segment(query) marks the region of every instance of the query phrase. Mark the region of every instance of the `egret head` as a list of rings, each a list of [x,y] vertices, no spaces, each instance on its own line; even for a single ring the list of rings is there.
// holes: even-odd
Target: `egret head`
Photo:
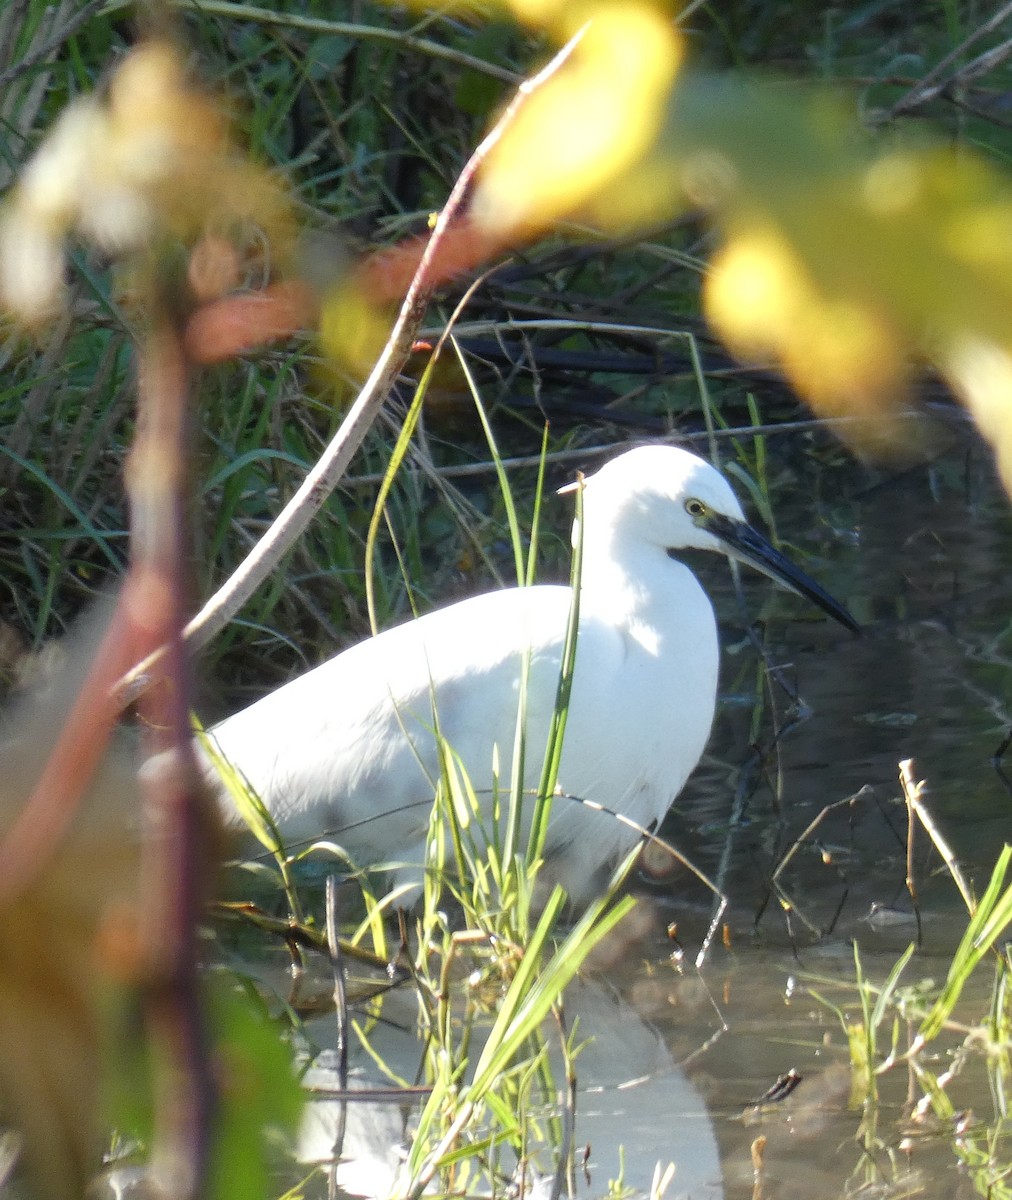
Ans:
[[[674,558],[683,548],[716,551],[749,565],[818,605],[836,620],[855,632],[860,629],[852,616],[819,585],[748,524],[740,504],[726,479],[706,461],[678,447],[655,445],[635,448],[613,459],[585,481],[584,508],[587,539],[644,544],[658,548]]]

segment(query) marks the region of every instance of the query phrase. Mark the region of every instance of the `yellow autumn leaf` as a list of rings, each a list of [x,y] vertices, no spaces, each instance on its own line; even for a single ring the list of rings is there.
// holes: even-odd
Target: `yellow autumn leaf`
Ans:
[[[596,214],[600,197],[634,163],[644,156],[660,130],[667,96],[681,61],[682,44],[669,18],[647,3],[581,5],[570,15],[568,33],[577,33],[572,17],[586,21],[570,56],[556,72],[531,92],[483,165],[471,210],[477,225],[499,237],[530,236],[573,214]]]
[[[489,230],[528,236],[570,217],[586,218],[608,232],[621,232],[695,208],[708,216],[723,240],[706,285],[705,307],[718,333],[743,357],[771,361],[822,414],[852,416],[849,435],[867,450],[911,440],[910,426],[897,421],[916,365],[929,362],[945,374],[1004,458],[1003,430],[1010,421],[1007,372],[1012,346],[1012,190],[1006,177],[970,152],[927,143],[875,145],[836,98],[822,91],[679,69],[680,47],[668,21],[654,8],[603,5],[579,10],[592,20],[568,62],[530,95],[488,161],[476,192],[474,212]],[[553,5],[542,19],[554,37],[562,37],[564,20]],[[531,6],[513,5],[518,15],[533,21]]]
[[[831,297],[821,294],[789,247],[773,230],[752,227],[731,237],[713,261],[705,287],[706,316],[735,354],[746,360],[779,362],[791,383],[825,415],[849,415],[855,420],[848,435],[865,450],[887,447],[898,432],[894,420],[907,398],[908,365],[902,337],[880,310],[852,296]]]
[[[854,417],[849,433],[866,450],[896,444],[910,450],[911,426],[895,419],[909,397],[907,384],[916,365],[929,363],[945,374],[1003,458],[1006,482],[1012,483],[1003,432],[1011,417],[1007,371],[1012,340],[1012,186],[998,170],[973,155],[930,144],[876,146],[848,121],[837,103],[817,92],[769,88],[731,78],[683,73],[673,91],[665,130],[654,151],[629,174],[628,187],[643,192],[651,179],[667,179],[668,196],[654,198],[671,212],[673,194],[705,211],[724,239],[704,288],[706,310],[717,332],[744,358],[772,360],[819,413]]]
[[[957,394],[966,406],[982,434],[995,450],[1000,474],[1007,492],[1012,496],[1012,350],[972,335],[967,335],[955,340],[940,356],[940,365]]]
[[[319,344],[326,362],[340,364],[341,370],[366,377],[390,335],[391,317],[382,305],[372,302],[366,290],[353,279],[336,284],[322,297],[318,335]]]
[[[567,14],[572,14],[572,10],[582,7],[571,0],[504,0],[501,7],[511,12],[519,21],[532,27],[546,29],[565,27]]]
[[[176,46],[154,39],[135,47],[111,74],[106,97],[85,96],[67,107],[25,168],[0,214],[0,303],[25,324],[38,324],[52,315],[62,301],[63,241],[74,232],[112,253],[123,254],[147,248],[167,234],[192,244],[204,232],[241,236],[243,226],[255,226],[271,245],[272,265],[283,268],[294,248],[295,229],[289,201],[275,176],[253,162],[232,143],[227,122],[214,100],[191,80]]]

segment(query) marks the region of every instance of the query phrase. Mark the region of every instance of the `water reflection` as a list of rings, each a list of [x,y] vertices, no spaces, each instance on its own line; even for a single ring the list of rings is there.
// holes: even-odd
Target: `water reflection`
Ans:
[[[573,1176],[576,1195],[600,1196],[619,1183],[636,1195],[648,1195],[654,1176],[672,1162],[676,1173],[664,1194],[671,1200],[719,1200],[724,1195],[716,1133],[703,1097],[658,1031],[605,981],[583,979],[568,990],[565,1014],[580,1043],[574,1141],[578,1166]],[[329,1097],[313,1100],[307,1107],[297,1150],[302,1162],[326,1164],[333,1159],[335,1142],[342,1147],[335,1178],[340,1187],[354,1196],[381,1197],[402,1193],[405,1149],[416,1115],[389,1099],[343,1102]],[[391,1073],[410,1078],[417,1069],[420,1052],[408,993],[391,994],[384,1000],[383,1019],[369,1032],[369,1053],[356,1041],[351,1054],[349,1085],[353,1092],[389,1089],[390,1077],[375,1068],[379,1059]],[[306,1031],[319,1047],[305,1081],[310,1088],[337,1088],[333,1020],[313,1021]],[[554,1149],[546,1147],[523,1165],[529,1195],[551,1196],[555,1167]],[[562,1062],[555,1062],[556,1078],[564,1079]]]

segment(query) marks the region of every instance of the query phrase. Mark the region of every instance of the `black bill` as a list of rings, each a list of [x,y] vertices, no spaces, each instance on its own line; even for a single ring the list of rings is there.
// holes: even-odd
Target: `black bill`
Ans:
[[[775,548],[750,525],[722,515],[711,514],[706,524],[707,530],[721,540],[728,555],[744,562],[817,605],[842,625],[855,633],[861,633],[860,626],[847,609],[789,559]]]

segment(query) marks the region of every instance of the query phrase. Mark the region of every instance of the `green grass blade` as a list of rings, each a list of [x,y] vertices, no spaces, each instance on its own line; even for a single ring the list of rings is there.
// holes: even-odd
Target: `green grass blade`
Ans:
[[[49,491],[80,525],[81,529],[98,547],[103,555],[118,574],[124,570],[124,563],[109,546],[109,536],[97,527],[66,491],[62,488],[39,466],[0,443],[0,451],[13,461],[24,471],[33,476]]]
[[[370,626],[374,635],[378,632],[375,595],[375,570],[376,543],[380,524],[386,512],[386,506],[397,474],[403,462],[419,419],[430,381],[438,359],[438,355],[433,352],[420,378],[397,439],[392,450],[389,463],[376,498],[366,537],[364,574],[367,610]]]
[[[884,1018],[888,1007],[892,1000],[899,982],[899,978],[916,950],[916,943],[911,943],[894,965],[880,991],[875,1005],[871,1013],[871,1021],[873,1028],[877,1029],[881,1024]]]
[[[1012,919],[1012,887],[1004,887],[1012,852],[1012,846],[1006,845],[998,859],[986,890],[979,901],[952,960],[946,981],[941,993],[919,1030],[918,1037],[919,1041],[929,1041],[937,1035],[952,1012],[965,984],[983,956],[987,954]]]
[[[517,582],[521,587],[525,580],[523,542],[513,494],[496,440],[478,389],[461,348],[456,338],[451,336],[451,342],[473,399],[493,461],[505,509],[514,555],[514,562]]]
[[[531,825],[527,856],[530,863],[542,858],[546,840],[552,800],[558,777],[572,688],[579,625],[583,548],[583,497],[581,480],[575,491],[575,528],[577,532],[574,544],[570,580],[572,597],[563,650],[556,699],[551,720],[545,758]]]

